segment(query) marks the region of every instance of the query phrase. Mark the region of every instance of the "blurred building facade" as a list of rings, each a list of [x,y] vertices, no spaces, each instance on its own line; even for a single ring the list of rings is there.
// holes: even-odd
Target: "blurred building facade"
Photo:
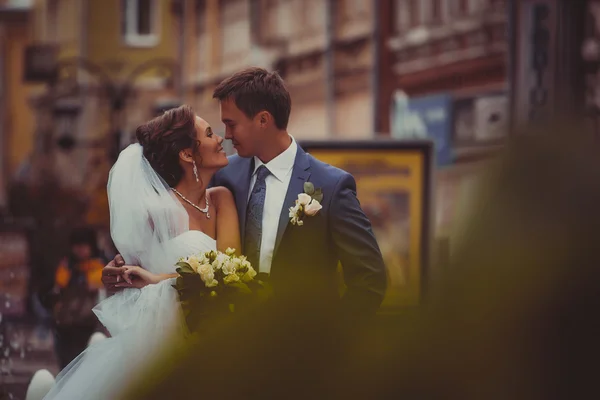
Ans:
[[[34,288],[43,287],[52,280],[54,269],[66,250],[68,233],[82,224],[98,227],[103,249],[110,252],[110,242],[107,238],[109,219],[106,185],[109,170],[120,148],[131,142],[135,127],[161,110],[179,102],[181,94],[181,65],[179,61],[183,48],[177,45],[182,34],[181,10],[175,2],[154,0],[47,0],[25,1],[0,1],[0,101],[2,168],[2,195],[11,218],[1,218],[0,231],[20,233],[19,239],[27,238],[24,257],[29,265],[19,267],[24,271],[32,270],[29,285]]]
[[[431,139],[436,145],[435,200],[433,214],[433,230],[447,249],[456,221],[461,218],[461,207],[469,197],[482,162],[500,148],[509,126],[509,50],[508,42],[509,12],[508,1],[499,0],[380,0],[379,5],[380,24],[378,73],[379,87],[376,129],[399,139]]]
[[[211,98],[212,90],[219,81],[244,66],[255,65],[278,70],[286,81],[292,96],[293,105],[289,129],[298,139],[370,138],[374,136],[375,96],[374,66],[376,62],[377,9],[374,2],[345,0],[334,1],[322,0],[210,0],[202,1],[186,0],[190,27],[187,31],[187,54],[189,58],[187,74],[187,100],[195,105],[200,114],[215,126],[219,126],[218,105]]]
[[[12,70],[4,70],[4,81],[12,82],[4,106],[4,148],[9,156],[4,178],[13,177],[34,186],[52,175],[58,185],[80,191],[87,200],[103,202],[90,208],[103,211],[100,215],[95,211],[86,217],[92,224],[108,222],[105,189],[107,173],[119,149],[131,141],[135,126],[152,116],[160,109],[176,102],[181,90],[181,66],[178,60],[183,49],[178,47],[181,25],[181,11],[170,1],[120,0],[85,1],[69,0],[37,0],[18,8],[23,20],[20,24],[7,15],[16,11],[6,11],[3,24],[13,36],[3,35],[10,56],[4,61]]]
[[[514,61],[512,65],[511,110],[515,124],[522,124],[562,112],[567,112],[597,118],[600,103],[598,99],[598,72],[600,64],[600,3],[596,0],[525,0],[513,2],[511,17],[514,22],[511,34]]]
[[[2,162],[0,176],[4,184],[12,176],[36,181],[39,173],[54,169],[64,185],[85,190],[89,200],[103,199],[106,175],[117,150],[132,141],[135,127],[161,109],[183,102],[190,104],[219,131],[222,127],[217,103],[211,97],[213,88],[225,77],[249,64],[279,70],[289,86],[294,101],[289,130],[299,139],[367,139],[383,136],[434,139],[437,145],[436,228],[445,233],[456,218],[456,208],[481,160],[501,146],[510,124],[510,107],[519,122],[531,96],[527,83],[539,75],[530,66],[531,51],[541,51],[530,35],[536,5],[550,4],[553,45],[546,47],[554,61],[547,66],[544,81],[550,86],[558,75],[574,77],[562,80],[564,87],[578,87],[571,99],[584,97],[583,75],[576,73],[583,30],[595,25],[579,11],[595,1],[573,0],[185,0],[44,0],[28,1],[6,0],[0,2],[1,60],[0,105]],[[93,224],[107,218],[95,211],[87,216]],[[59,65],[58,71],[39,69],[41,65]],[[106,204],[96,204],[92,210],[106,210]],[[0,193],[0,204],[5,203],[6,193]]]
[[[567,113],[582,117],[595,124],[596,133],[600,132],[599,70],[600,66],[600,2],[596,0],[469,0],[458,2],[463,9],[470,6],[482,22],[478,36],[466,37],[466,43],[472,40],[487,44],[488,54],[483,57],[479,56],[469,62],[475,69],[466,68],[453,83],[458,90],[458,98],[463,97],[463,90],[474,90],[474,101],[467,98],[454,102],[454,135],[451,141],[454,155],[451,167],[437,170],[436,214],[438,235],[460,232],[460,220],[476,195],[471,192],[477,173],[478,159],[494,150],[496,143],[502,143],[503,135],[513,133],[516,128],[547,117]],[[472,55],[478,54],[477,46],[472,46]],[[484,84],[480,87],[474,82],[482,80]],[[444,76],[444,71],[437,72]]]
[[[489,93],[506,92],[507,50],[507,25],[508,15],[507,2],[503,0],[427,0],[423,1],[401,0],[386,0],[381,2],[381,14],[389,17],[382,19],[381,68],[380,79],[390,85],[382,85],[379,130],[387,132],[392,129],[388,112],[396,90],[404,91],[410,98],[442,93],[451,95],[458,100],[470,97],[482,97]],[[456,142],[475,141],[477,132],[472,128],[467,132],[457,132]]]
[[[27,103],[27,93],[24,82],[18,77],[22,77],[23,65],[23,55],[25,48],[32,40],[34,23],[31,13],[31,2],[5,1],[0,1],[0,211],[7,206],[7,197],[6,186],[10,176],[14,173],[23,156],[29,153],[33,144],[32,135],[22,134],[33,130],[33,119]]]
[[[82,188],[90,204],[87,220],[92,223],[108,222],[104,193],[107,174],[116,150],[130,142],[136,125],[152,116],[157,109],[181,102],[189,103],[219,131],[221,127],[218,105],[211,97],[214,87],[225,77],[245,66],[256,65],[278,70],[287,82],[294,101],[289,130],[298,139],[368,139],[380,136],[434,139],[438,147],[436,228],[443,231],[452,225],[457,201],[478,160],[496,147],[507,120],[507,3],[500,0],[236,0],[41,0],[29,3],[28,36],[21,36],[23,44],[15,53],[11,77],[28,90],[15,89],[23,99],[8,102],[21,116],[8,132],[11,161],[7,174],[14,175],[19,165],[22,179],[41,180],[39,175],[52,169],[66,187]],[[35,71],[36,51],[43,64],[58,64],[58,71]],[[402,127],[418,113],[424,129],[415,131]],[[439,120],[431,126],[421,120],[432,115]],[[31,49],[30,58],[23,58],[24,49]]]

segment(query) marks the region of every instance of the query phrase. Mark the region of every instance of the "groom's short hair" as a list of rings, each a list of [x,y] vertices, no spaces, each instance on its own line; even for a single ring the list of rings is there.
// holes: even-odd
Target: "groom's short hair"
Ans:
[[[252,118],[262,111],[268,111],[273,117],[276,125],[278,129],[286,129],[287,127],[291,110],[291,97],[280,75],[276,72],[270,72],[262,68],[255,67],[251,67],[238,72],[222,81],[215,89],[212,97],[221,101],[232,99],[236,105],[248,118]]]

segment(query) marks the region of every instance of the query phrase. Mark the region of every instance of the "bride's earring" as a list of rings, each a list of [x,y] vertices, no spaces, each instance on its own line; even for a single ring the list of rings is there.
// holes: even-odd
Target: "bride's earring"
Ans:
[[[198,170],[196,164],[194,160],[193,162],[193,172],[197,183],[198,182],[199,182]]]

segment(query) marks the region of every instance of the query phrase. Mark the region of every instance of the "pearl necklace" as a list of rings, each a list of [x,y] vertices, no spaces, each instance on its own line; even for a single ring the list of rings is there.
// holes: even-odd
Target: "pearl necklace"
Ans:
[[[206,204],[205,208],[200,208],[200,207],[189,200],[178,191],[174,188],[171,188],[171,190],[184,200],[186,202],[199,211],[206,214],[207,219],[210,219],[209,208],[209,203],[207,197],[205,193],[205,204]]]

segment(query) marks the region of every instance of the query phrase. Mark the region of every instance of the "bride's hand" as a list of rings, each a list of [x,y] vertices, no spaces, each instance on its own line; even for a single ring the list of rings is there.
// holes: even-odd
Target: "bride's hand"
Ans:
[[[122,276],[125,282],[115,285],[116,287],[127,288],[142,288],[148,285],[157,283],[161,280],[159,276],[148,271],[138,266],[126,265],[122,267],[124,270]]]

